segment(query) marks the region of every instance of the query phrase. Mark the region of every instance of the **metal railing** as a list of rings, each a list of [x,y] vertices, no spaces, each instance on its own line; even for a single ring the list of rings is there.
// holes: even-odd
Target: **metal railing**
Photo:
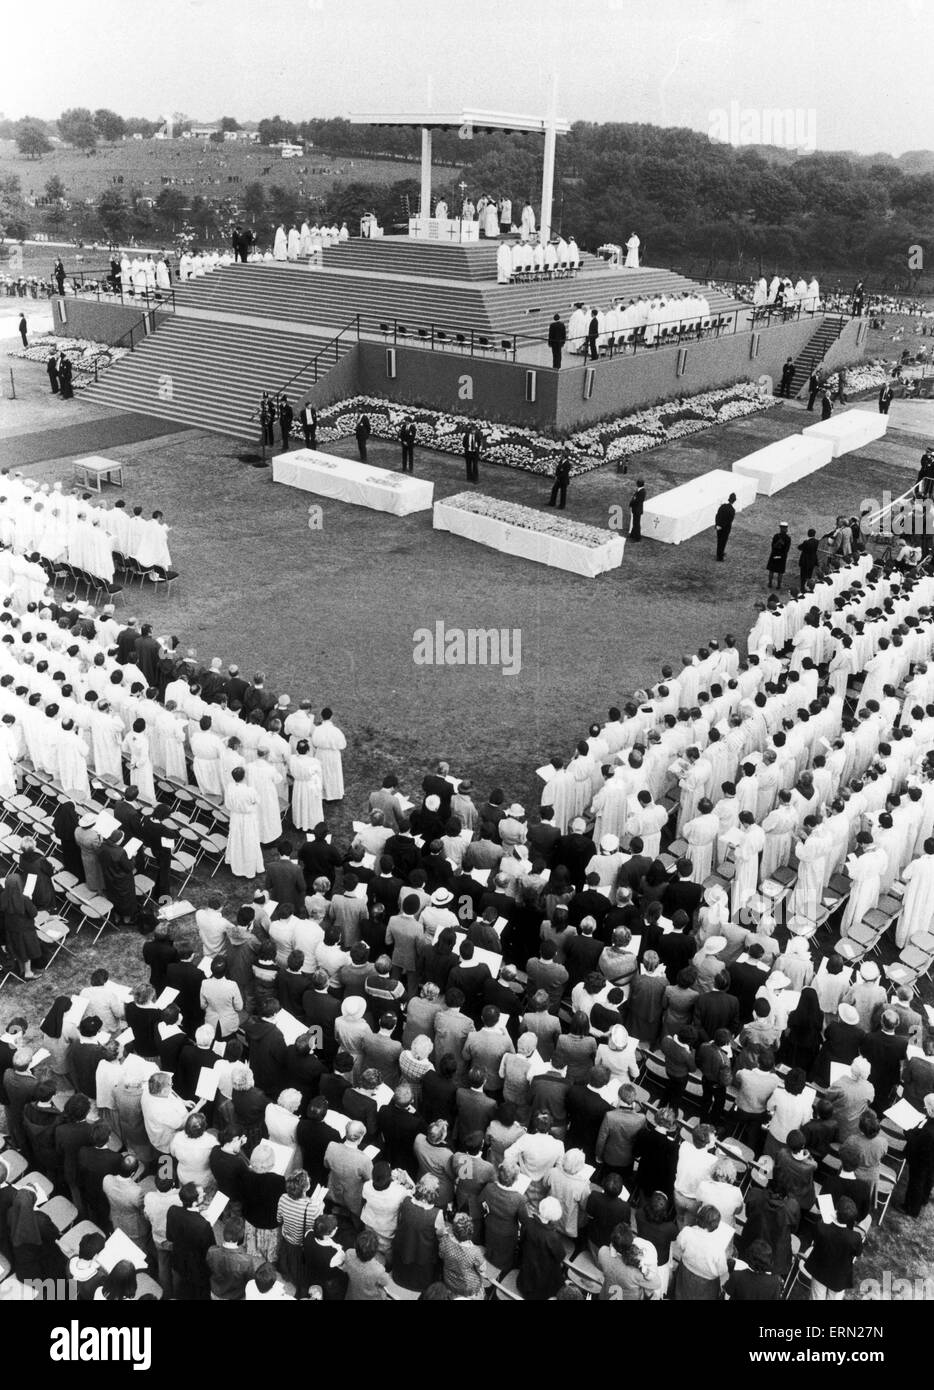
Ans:
[[[168,298],[152,305],[132,324],[128,330],[109,346],[116,347],[128,346],[131,351],[135,351],[136,343],[154,332],[159,324],[156,317],[158,311],[175,312],[175,299],[174,292],[168,291]]]
[[[140,293],[124,287],[121,280],[119,289],[114,286],[110,266],[104,268],[66,272],[64,294],[72,293],[75,297],[93,297],[96,301],[117,302],[124,304],[144,304],[148,308],[159,307],[170,301],[174,312],[175,298],[175,289],[146,288]],[[50,281],[53,293],[58,293],[54,278]]]
[[[320,376],[340,361],[344,354],[347,344],[342,349],[341,344],[347,334],[354,332],[355,343],[360,341],[361,323],[360,315],[356,314],[297,371],[284,383],[274,389],[273,396],[283,395],[298,380],[312,373],[312,380],[305,385],[316,385]],[[248,417],[250,422],[256,421],[261,413],[258,406]]]

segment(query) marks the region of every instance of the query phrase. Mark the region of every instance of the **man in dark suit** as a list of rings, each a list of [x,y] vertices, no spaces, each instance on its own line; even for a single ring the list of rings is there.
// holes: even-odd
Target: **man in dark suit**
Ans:
[[[270,898],[277,903],[289,902],[293,904],[295,914],[301,918],[307,915],[304,903],[306,891],[306,880],[301,868],[291,857],[291,843],[283,837],[277,845],[278,858],[268,861],[265,868],[265,886]]]
[[[414,421],[406,419],[402,425],[399,436],[402,450],[402,472],[414,473],[414,448],[417,437],[417,427]]]
[[[624,862],[621,866],[618,878],[618,885],[628,887],[633,894],[638,893],[639,884],[653,864],[652,858],[643,853],[643,842],[640,836],[633,836],[630,842],[630,858]]]
[[[753,942],[739,960],[729,968],[730,992],[738,1002],[740,1024],[748,1022],[753,1018],[755,997],[758,990],[764,983],[769,973],[769,967],[764,958],[764,948],[759,942]]]
[[[285,1085],[286,1067],[286,1044],[283,1035],[271,1020],[279,1010],[278,1000],[261,1004],[259,1016],[247,1019],[243,1027],[249,1051],[249,1061],[257,1087],[264,1092],[271,1101],[275,1101]]]
[[[300,1091],[305,1106],[318,1095],[321,1078],[325,1073],[325,1068],[321,1059],[315,1055],[312,1045],[313,1034],[307,1033],[298,1037],[294,1043],[288,1045],[286,1052],[286,1073],[288,1085]],[[300,1015],[300,1009],[295,1009],[296,1016]]]
[[[565,1102],[568,1120],[567,1148],[581,1148],[588,1163],[594,1164],[596,1160],[596,1144],[604,1118],[613,1108],[600,1092],[609,1083],[610,1075],[606,1067],[594,1066],[586,1083],[576,1083],[568,1090]]]
[[[167,1031],[160,1036],[158,1050],[159,1068],[173,1076],[173,1084],[181,1053],[189,1041],[187,1034],[180,1028],[181,1013],[177,1005],[173,1003],[162,1012],[162,1020]]]
[[[322,1035],[321,1056],[326,1065],[331,1066],[336,1052],[335,1022],[341,1012],[340,1000],[328,991],[329,978],[325,970],[317,970],[309,979],[311,987],[305,991],[302,1002],[304,1018],[310,1026],[320,1028]]]
[[[371,433],[371,425],[367,414],[362,414],[358,419],[355,429],[355,434],[360,461],[367,462],[367,442]]]
[[[712,1039],[719,1030],[727,1029],[734,1036],[739,1030],[740,1023],[738,1001],[734,995],[729,993],[730,977],[728,971],[721,971],[714,979],[712,990],[701,994],[695,1003],[694,1014],[694,1025],[706,1040]]]
[[[703,900],[703,887],[691,881],[693,866],[689,859],[681,858],[677,865],[677,878],[666,886],[663,897],[665,915],[671,919],[676,911],[683,910],[693,919]]]
[[[393,860],[389,854],[382,854],[378,860],[379,874],[370,880],[367,890],[367,899],[370,910],[377,903],[381,904],[386,912],[387,920],[395,914],[400,901],[400,895],[404,886],[403,879],[393,873]]]
[[[474,425],[469,425],[463,436],[463,449],[466,466],[466,478],[468,482],[479,482],[479,463],[484,441],[483,433]]]
[[[170,937],[169,926],[167,922],[158,922],[151,937],[147,939],[142,948],[142,959],[149,968],[151,983],[158,997],[166,986],[166,971],[169,965],[175,963],[178,958],[176,948]]]
[[[170,1265],[173,1276],[175,1298],[184,1301],[210,1301],[210,1277],[205,1257],[208,1251],[215,1243],[213,1229],[196,1208],[200,1189],[193,1183],[184,1183],[178,1192],[181,1205],[169,1208],[166,1220],[166,1237],[171,1246]]]
[[[870,1063],[870,1081],[875,1091],[872,1107],[880,1117],[885,1109],[891,1104],[894,1091],[900,1079],[901,1065],[906,1056],[909,1043],[908,1036],[897,1034],[898,1016],[892,1009],[886,1009],[881,1016],[881,1031],[868,1033],[863,1039],[860,1046],[861,1053]]]
[[[564,865],[573,884],[578,891],[582,888],[587,864],[596,854],[596,848],[593,838],[586,834],[586,822],[579,816],[572,821],[569,833],[560,836],[554,847],[553,861],[555,866]]]
[[[385,1155],[392,1168],[402,1168],[415,1178],[418,1170],[414,1149],[415,1138],[426,1130],[426,1122],[414,1107],[411,1089],[405,1082],[396,1087],[392,1101],[378,1110],[378,1124],[384,1143]]]
[[[303,431],[306,448],[313,450],[317,448],[316,435],[318,419],[317,411],[310,401],[306,401],[299,415],[300,423]]]
[[[809,378],[809,394],[807,406],[808,412],[813,412],[815,403],[817,396],[821,389],[823,378],[820,368],[816,366],[813,370]]]
[[[121,1163],[121,1153],[109,1148],[110,1128],[106,1123],[98,1122],[91,1126],[88,1145],[80,1149],[77,1156],[78,1187],[83,1199],[83,1207],[89,1218],[100,1226],[107,1227],[110,1219],[109,1203],[103,1191],[103,1180],[105,1176],[116,1173]]]
[[[228,666],[227,696],[229,705],[236,701],[242,706],[249,684],[241,675],[239,666],[233,664]]]
[[[596,922],[596,934],[602,938],[607,939],[602,928],[611,908],[610,899],[598,888],[599,876],[595,871],[586,875],[584,888],[574,897],[569,905],[569,919],[573,926],[579,926],[586,917],[592,917]]]
[[[716,512],[715,521],[715,526],[717,541],[716,560],[720,562],[724,561],[726,547],[736,513],[734,504],[736,500],[736,493],[731,493],[726,502],[722,503]]]
[[[562,453],[554,472],[554,479],[549,500],[546,505],[555,506],[562,510],[566,508],[567,490],[571,475],[571,464],[569,454],[565,448]]]
[[[779,397],[790,398],[790,393],[791,384],[794,374],[794,363],[793,358],[789,356],[786,360],[782,368],[781,381],[779,392]]]
[[[111,815],[118,821],[126,839],[137,838],[142,838],[143,826],[143,816],[142,809],[138,802],[139,791],[137,787],[131,784],[125,789],[122,799],[114,803],[111,808]]]
[[[178,990],[177,1004],[180,1011],[184,1031],[191,1036],[203,1020],[204,1016],[200,1001],[200,991],[205,978],[195,960],[194,946],[189,942],[177,942],[176,947],[178,959],[175,963],[168,965],[166,971],[166,984],[171,988]]]
[[[591,317],[588,324],[587,333],[587,339],[589,355],[590,359],[594,361],[598,359],[599,322],[598,311],[594,308],[591,312]]]
[[[638,479],[635,490],[629,502],[630,520],[629,540],[634,541],[641,541],[641,524],[646,498],[646,487],[643,479]]]
[[[894,395],[893,388],[891,382],[887,381],[882,386],[879,393],[878,402],[879,413],[885,415],[889,413],[890,405]]]
[[[152,635],[152,624],[146,623],[141,626],[140,635],[134,644],[135,658],[136,664],[142,673],[148,687],[156,687],[158,680],[158,665],[161,648],[159,643]]]
[[[282,450],[287,451],[290,446],[290,436],[294,418],[294,411],[286,397],[281,397],[278,411],[282,442]]]
[[[299,1121],[296,1132],[296,1140],[302,1155],[302,1166],[308,1173],[314,1185],[327,1184],[327,1170],[324,1164],[324,1153],[330,1143],[341,1141],[342,1134],[327,1122],[328,1102],[320,1096],[309,1101],[304,1118]]]
[[[243,696],[243,717],[247,718],[255,710],[259,709],[263,713],[264,719],[276,705],[276,695],[265,686],[265,672],[256,672],[250,685]]]
[[[551,350],[553,369],[560,369],[563,349],[567,338],[567,330],[562,321],[559,313],[555,313],[548,330],[548,344]]]
[[[527,834],[527,842],[531,849],[540,855],[548,867],[552,866],[554,848],[560,837],[560,832],[553,823],[554,810],[552,806],[541,807],[539,813],[540,823],[530,825]]]

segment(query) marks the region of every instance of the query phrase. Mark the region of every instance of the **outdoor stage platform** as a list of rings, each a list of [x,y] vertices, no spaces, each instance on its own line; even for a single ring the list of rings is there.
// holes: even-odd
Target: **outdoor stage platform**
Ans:
[[[577,274],[498,285],[495,265],[498,240],[446,244],[404,237],[353,240],[325,251],[322,264],[263,262],[232,265],[177,287],[171,297],[138,321],[132,351],[87,392],[97,402],[256,442],[257,426],[251,418],[263,391],[287,393],[296,410],[306,398],[321,406],[360,394],[560,434],[658,402],[745,380],[778,379],[784,359],[801,355],[826,322],[823,314],[802,313],[786,322],[753,320],[751,307],[661,267],[622,268],[585,254]],[[653,346],[638,345],[592,362],[566,351],[560,369],[552,368],[546,329],[556,313],[567,324],[576,303],[605,310],[639,297],[675,296],[685,292],[706,297],[711,309],[700,330],[673,327]],[[56,332],[112,343],[127,332],[128,306],[73,296],[55,303]],[[824,360],[829,369],[859,357],[858,322],[843,320]],[[167,378],[173,390],[159,390]]]

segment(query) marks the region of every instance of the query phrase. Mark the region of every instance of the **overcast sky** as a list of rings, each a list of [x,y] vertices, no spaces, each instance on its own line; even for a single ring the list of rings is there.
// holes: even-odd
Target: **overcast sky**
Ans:
[[[5,8],[4,27],[8,55],[0,95],[4,115],[53,117],[68,106],[110,107],[123,114],[156,118],[177,110],[206,122],[230,114],[241,120],[276,114],[295,119],[380,110],[421,109],[431,92],[436,109],[467,104],[506,111],[544,112],[557,73],[559,113],[571,119],[637,121],[686,126],[708,133],[732,111],[735,131],[765,108],[794,109],[819,148],[898,152],[934,146],[930,62],[934,47],[934,0],[630,0],[335,0],[85,0],[43,0],[37,12],[20,1]]]

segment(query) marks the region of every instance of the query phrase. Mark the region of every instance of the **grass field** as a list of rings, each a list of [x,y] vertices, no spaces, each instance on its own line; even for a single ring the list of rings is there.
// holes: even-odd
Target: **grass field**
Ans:
[[[554,752],[565,753],[610,706],[658,678],[660,664],[731,630],[742,638],[754,618],[753,602],[764,595],[768,540],[781,519],[789,519],[795,543],[810,524],[824,530],[839,511],[853,512],[863,496],[902,491],[923,446],[913,435],[898,436],[898,402],[894,403],[891,436],[738,516],[725,565],[716,565],[710,533],[676,548],[648,541],[628,547],[622,568],[592,581],[517,560],[431,529],[428,513],[402,519],[325,501],[321,530],[308,529],[308,495],[274,485],[269,472],[241,463],[227,441],[191,432],[107,449],[127,465],[126,501],[163,509],[170,524],[173,559],[183,576],[171,599],[138,603],[134,595],[125,611],[153,621],[158,632],[175,632],[205,660],[215,655],[267,671],[273,689],[332,706],[350,744],[345,755],[346,799],[329,817],[339,843],[345,843],[370,790],[392,769],[411,795],[435,757],[448,757],[456,774],[471,776],[481,799],[496,785],[529,808],[537,803],[535,768]],[[800,407],[785,405],[642,456],[636,466],[652,494],[751,452],[807,423]],[[427,667],[414,664],[414,631],[439,621],[447,626],[518,629],[521,639],[521,671],[510,677],[491,667]],[[22,1007],[35,1019],[55,994],[82,984],[93,965],[103,960],[117,979],[137,974],[139,938],[125,933],[104,938],[96,951],[80,943],[78,959],[29,987],[6,987],[2,1017]],[[911,1223],[895,1216],[872,1240],[860,1277],[879,1277],[883,1269],[925,1275],[933,1220]],[[571,483],[569,516],[606,527],[611,507],[628,499],[636,467],[625,478],[606,468]],[[539,507],[548,499],[545,482],[516,471],[486,467],[481,472],[481,491]],[[415,465],[442,497],[463,489],[461,461],[421,451]],[[70,457],[95,450],[93,418],[63,457],[28,465],[28,475],[44,481],[70,477]],[[32,430],[42,423],[43,369],[18,363]],[[397,466],[397,448],[378,442],[369,449],[375,466]],[[233,910],[246,888],[222,872],[216,881]],[[80,400],[71,416],[49,402],[49,424],[83,420]],[[6,462],[16,465],[17,441],[8,435],[0,444]],[[15,405],[5,401],[0,426],[16,426]],[[205,884],[195,882],[187,895],[201,902]],[[352,454],[349,441],[333,451]]]

